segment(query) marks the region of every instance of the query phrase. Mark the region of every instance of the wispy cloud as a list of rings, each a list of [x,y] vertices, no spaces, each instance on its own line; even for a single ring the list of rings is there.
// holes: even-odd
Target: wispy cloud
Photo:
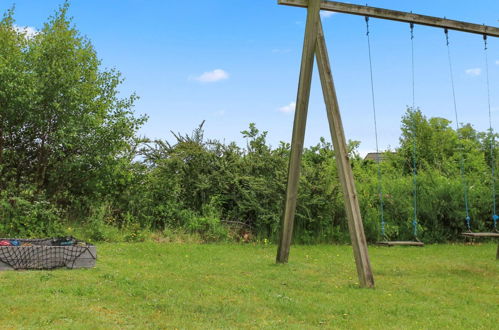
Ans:
[[[215,70],[207,72],[205,72],[199,76],[191,78],[190,79],[205,83],[211,83],[218,82],[224,80],[229,79],[229,74],[225,71],[221,69],[215,69]]]
[[[465,73],[468,75],[473,76],[477,76],[481,75],[482,71],[480,68],[473,68],[465,70]]]
[[[272,49],[272,53],[277,54],[283,54],[288,53],[292,50],[288,49],[285,49],[275,48],[276,49]]]
[[[499,60],[496,60],[495,64],[498,65],[499,65]]]
[[[329,18],[334,15],[338,13],[330,11],[329,11],[321,11],[320,13],[321,17],[325,19]]]
[[[295,102],[291,102],[291,103],[285,106],[280,107],[278,110],[283,113],[290,113],[294,112],[296,107],[296,103]]]
[[[19,33],[25,34],[26,38],[32,38],[38,34],[40,33],[36,28],[29,26],[22,26],[14,25],[13,27],[15,31],[16,31]]]

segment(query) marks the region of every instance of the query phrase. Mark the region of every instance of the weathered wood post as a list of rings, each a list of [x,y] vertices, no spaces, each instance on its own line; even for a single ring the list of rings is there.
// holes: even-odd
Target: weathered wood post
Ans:
[[[359,282],[362,287],[374,288],[374,279],[371,267],[360,209],[353,175],[348,155],[347,143],[344,132],[337,98],[325,40],[321,22],[319,21],[319,27],[316,50],[316,55],[323,93],[326,106],[328,120],[335,153],[335,157],[341,184],[343,189],[344,199],[349,231],[358,273]]]
[[[301,66],[295,113],[291,149],[288,172],[288,178],[284,213],[281,224],[281,231],[280,242],[276,259],[278,263],[286,263],[288,259],[292,237],[297,197],[301,158],[303,147],[309,101],[315,50],[317,37],[320,6],[320,0],[310,0],[309,2]]]

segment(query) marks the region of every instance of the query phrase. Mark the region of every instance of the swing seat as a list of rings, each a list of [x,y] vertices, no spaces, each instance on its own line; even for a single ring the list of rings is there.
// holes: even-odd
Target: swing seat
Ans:
[[[462,233],[462,236],[473,238],[482,238],[480,237],[487,238],[499,238],[499,232],[483,232],[479,233],[471,232],[466,232]],[[499,260],[499,242],[498,244],[496,256],[496,260]]]
[[[386,246],[390,247],[395,246],[407,246],[424,247],[424,243],[417,241],[380,241],[382,242],[378,242],[375,244],[382,246]]]
[[[476,237],[492,237],[499,238],[499,233],[495,232],[483,232],[479,233],[473,232],[466,232],[462,233],[462,236],[475,238]]]

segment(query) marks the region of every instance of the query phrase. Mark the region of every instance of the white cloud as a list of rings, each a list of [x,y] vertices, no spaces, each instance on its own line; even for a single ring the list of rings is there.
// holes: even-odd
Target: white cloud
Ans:
[[[288,53],[292,50],[288,49],[284,49],[276,48],[272,50],[272,53],[277,54],[283,54]]]
[[[229,74],[225,71],[221,69],[216,69],[214,70],[209,72],[205,72],[199,76],[198,77],[194,77],[193,79],[204,83],[211,83],[220,81],[225,80],[229,78]]]
[[[336,14],[336,12],[328,11],[321,11],[320,13],[321,17],[325,19],[329,18],[334,15]]]
[[[495,64],[498,65],[499,65],[499,60],[496,60]]]
[[[219,117],[224,116],[226,112],[224,111],[226,110],[218,110],[220,111],[216,111],[214,114],[214,115]]]
[[[294,112],[296,107],[296,103],[295,102],[291,102],[291,103],[285,106],[279,108],[279,111],[283,113],[290,113]]]
[[[20,26],[14,25],[13,27],[16,32],[25,34],[26,38],[32,38],[38,34],[40,33],[36,28],[29,26]]]
[[[482,70],[479,68],[471,68],[473,69],[469,69],[465,70],[465,73],[471,76],[477,76],[481,75]]]

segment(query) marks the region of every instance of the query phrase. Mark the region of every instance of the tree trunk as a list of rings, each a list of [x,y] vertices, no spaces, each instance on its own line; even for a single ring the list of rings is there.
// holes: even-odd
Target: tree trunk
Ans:
[[[45,148],[46,140],[47,138],[45,133],[42,138],[40,148],[38,154],[38,162],[37,177],[37,181],[38,187],[40,190],[43,186],[44,180],[44,175],[45,169],[44,171],[46,154]]]
[[[3,164],[3,158],[4,140],[4,131],[2,127],[0,125],[0,168]]]

